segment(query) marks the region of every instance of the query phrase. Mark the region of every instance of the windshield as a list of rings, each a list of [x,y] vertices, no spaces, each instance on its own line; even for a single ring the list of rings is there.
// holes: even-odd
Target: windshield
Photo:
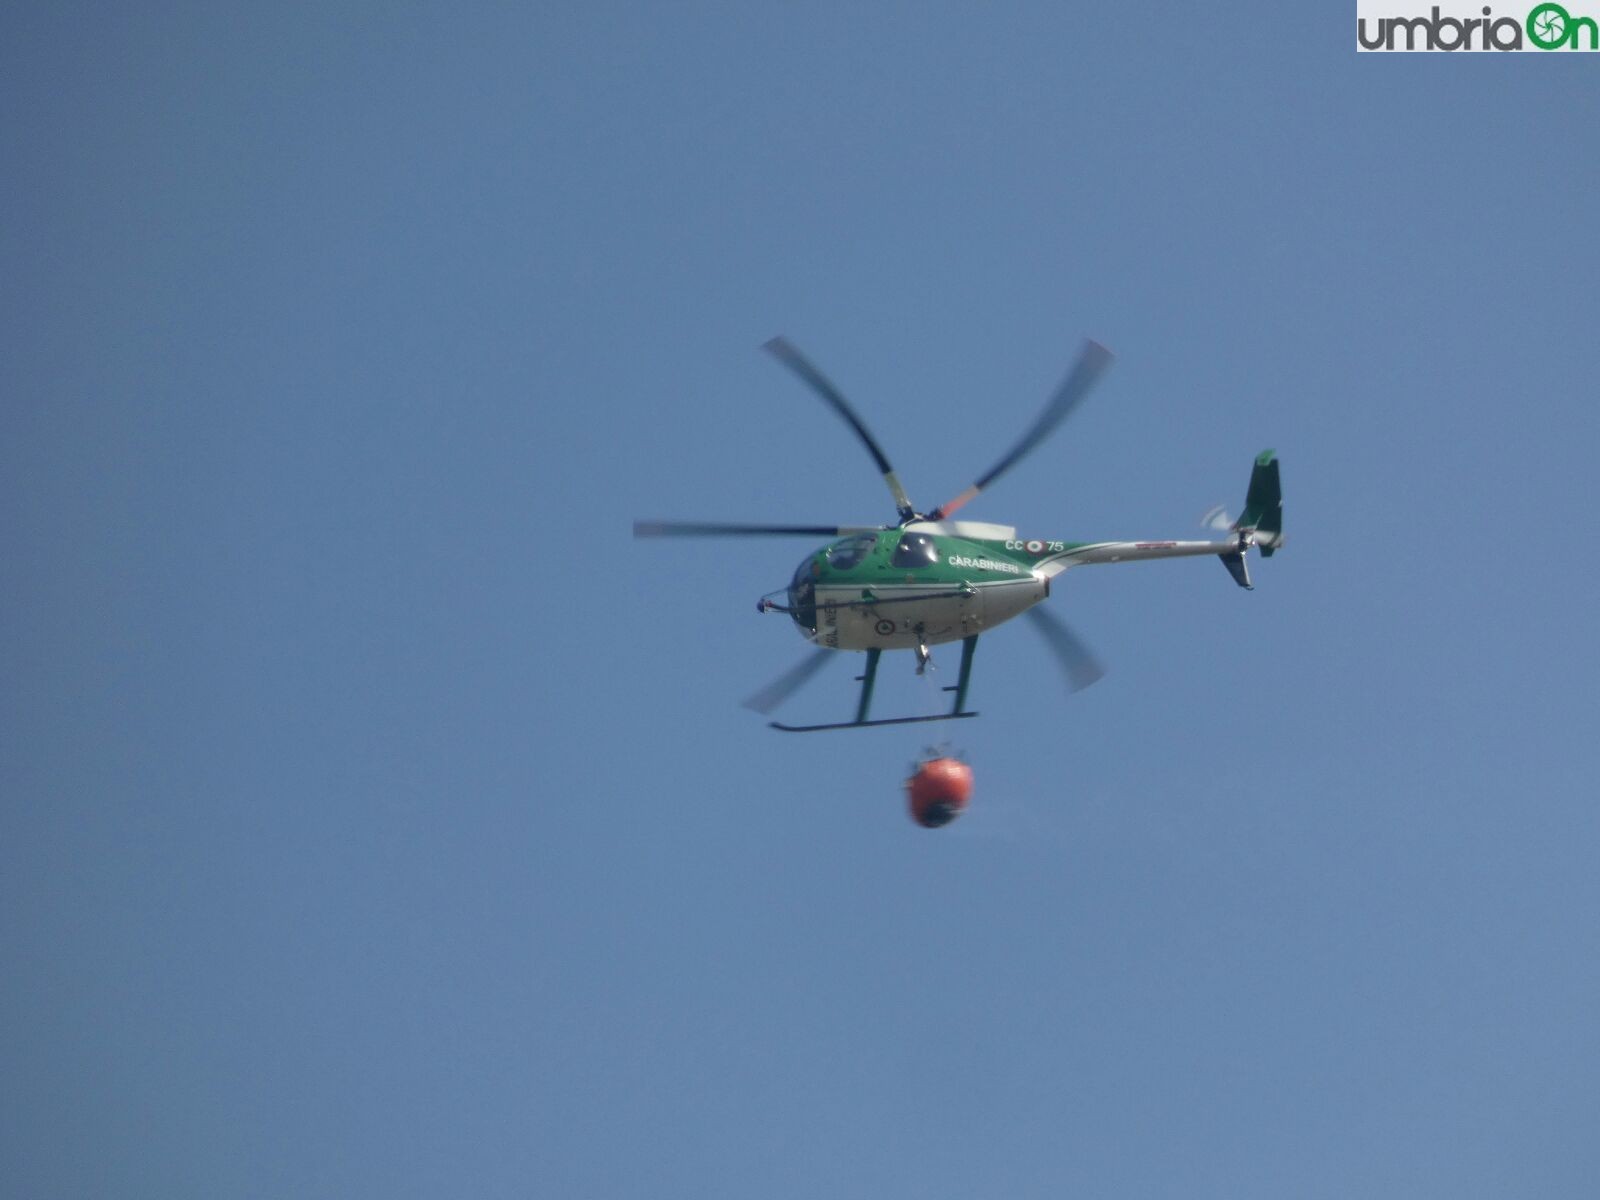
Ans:
[[[816,631],[816,614],[814,578],[818,568],[812,555],[808,555],[797,567],[788,590],[790,614],[797,626],[807,635],[814,635]]]
[[[915,534],[906,534],[897,545],[892,558],[892,565],[899,568],[918,569],[937,565],[939,560],[938,550],[931,535]]]
[[[875,534],[863,533],[851,537],[830,547],[826,553],[829,565],[836,570],[848,570],[856,566],[874,549],[877,539]]]

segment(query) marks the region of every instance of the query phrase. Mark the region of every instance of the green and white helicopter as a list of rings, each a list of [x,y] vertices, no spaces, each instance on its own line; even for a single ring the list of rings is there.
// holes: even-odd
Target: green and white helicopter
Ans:
[[[1255,460],[1243,512],[1237,520],[1215,522],[1228,536],[1211,540],[1078,542],[1018,538],[1014,527],[948,519],[1040,445],[1085,398],[1113,360],[1108,349],[1087,341],[1076,363],[1023,437],[967,490],[925,515],[913,507],[881,447],[839,390],[781,336],[763,347],[808,384],[854,431],[882,473],[897,508],[896,524],[864,527],[648,521],[634,522],[634,537],[689,536],[805,536],[838,538],[801,560],[786,591],[786,605],[764,596],[758,609],[789,614],[803,636],[818,646],[812,655],[745,702],[756,711],[769,714],[823,665],[835,650],[867,652],[854,720],[801,726],[770,722],[773,728],[794,732],[915,723],[977,716],[965,708],[975,647],[981,633],[1025,613],[1046,639],[1074,689],[1087,686],[1103,674],[1091,654],[1063,622],[1036,606],[1048,596],[1054,576],[1080,565],[1203,555],[1217,556],[1241,588],[1252,589],[1245,553],[1252,545],[1268,558],[1283,544],[1281,491],[1276,453],[1264,450]],[[938,715],[868,719],[878,661],[884,650],[913,649],[920,675],[928,664],[931,646],[960,640],[962,655],[952,710]]]

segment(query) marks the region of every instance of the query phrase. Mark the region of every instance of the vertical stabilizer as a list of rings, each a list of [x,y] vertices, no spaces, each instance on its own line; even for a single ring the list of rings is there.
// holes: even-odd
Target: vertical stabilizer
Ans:
[[[1244,510],[1232,528],[1238,531],[1252,534],[1252,542],[1259,547],[1263,557],[1269,557],[1283,544],[1282,521],[1282,500],[1278,461],[1274,450],[1268,449],[1257,456],[1253,467]]]

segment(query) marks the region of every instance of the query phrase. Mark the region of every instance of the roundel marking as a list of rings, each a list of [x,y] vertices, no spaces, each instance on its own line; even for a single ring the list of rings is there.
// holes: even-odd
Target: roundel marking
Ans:
[[[875,628],[877,633],[881,636],[888,636],[895,631],[895,623],[887,619],[879,619],[876,623]]]
[[[1030,553],[1035,555],[1042,554],[1045,549],[1045,545],[1042,541],[1036,540],[1030,540],[1025,543],[1025,549]]]

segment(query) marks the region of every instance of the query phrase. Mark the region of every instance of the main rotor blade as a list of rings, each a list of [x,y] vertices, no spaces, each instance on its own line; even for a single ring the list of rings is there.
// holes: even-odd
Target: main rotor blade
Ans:
[[[743,701],[744,706],[762,714],[769,714],[809,680],[827,661],[834,652],[826,648],[818,647],[787,672],[759,691]]]
[[[793,536],[836,537],[865,532],[878,532],[883,526],[850,527],[799,525],[758,525],[730,523],[653,521],[634,520],[633,530],[634,538],[681,536]]]
[[[1085,645],[1062,620],[1040,606],[1035,606],[1026,613],[1054,653],[1067,677],[1069,689],[1075,692],[1087,687],[1103,677],[1104,670]]]
[[[1091,340],[1086,342],[1074,367],[1052,396],[1035,422],[1015,445],[985,474],[973,485],[929,515],[930,520],[941,520],[962,507],[1044,441],[1087,395],[1113,360],[1111,352],[1098,343]]]
[[[897,507],[899,519],[903,522],[917,515],[885,454],[863,422],[837,388],[785,338],[777,336],[764,343],[764,348],[793,371],[814,390],[850,425],[866,448],[883,476]]]

